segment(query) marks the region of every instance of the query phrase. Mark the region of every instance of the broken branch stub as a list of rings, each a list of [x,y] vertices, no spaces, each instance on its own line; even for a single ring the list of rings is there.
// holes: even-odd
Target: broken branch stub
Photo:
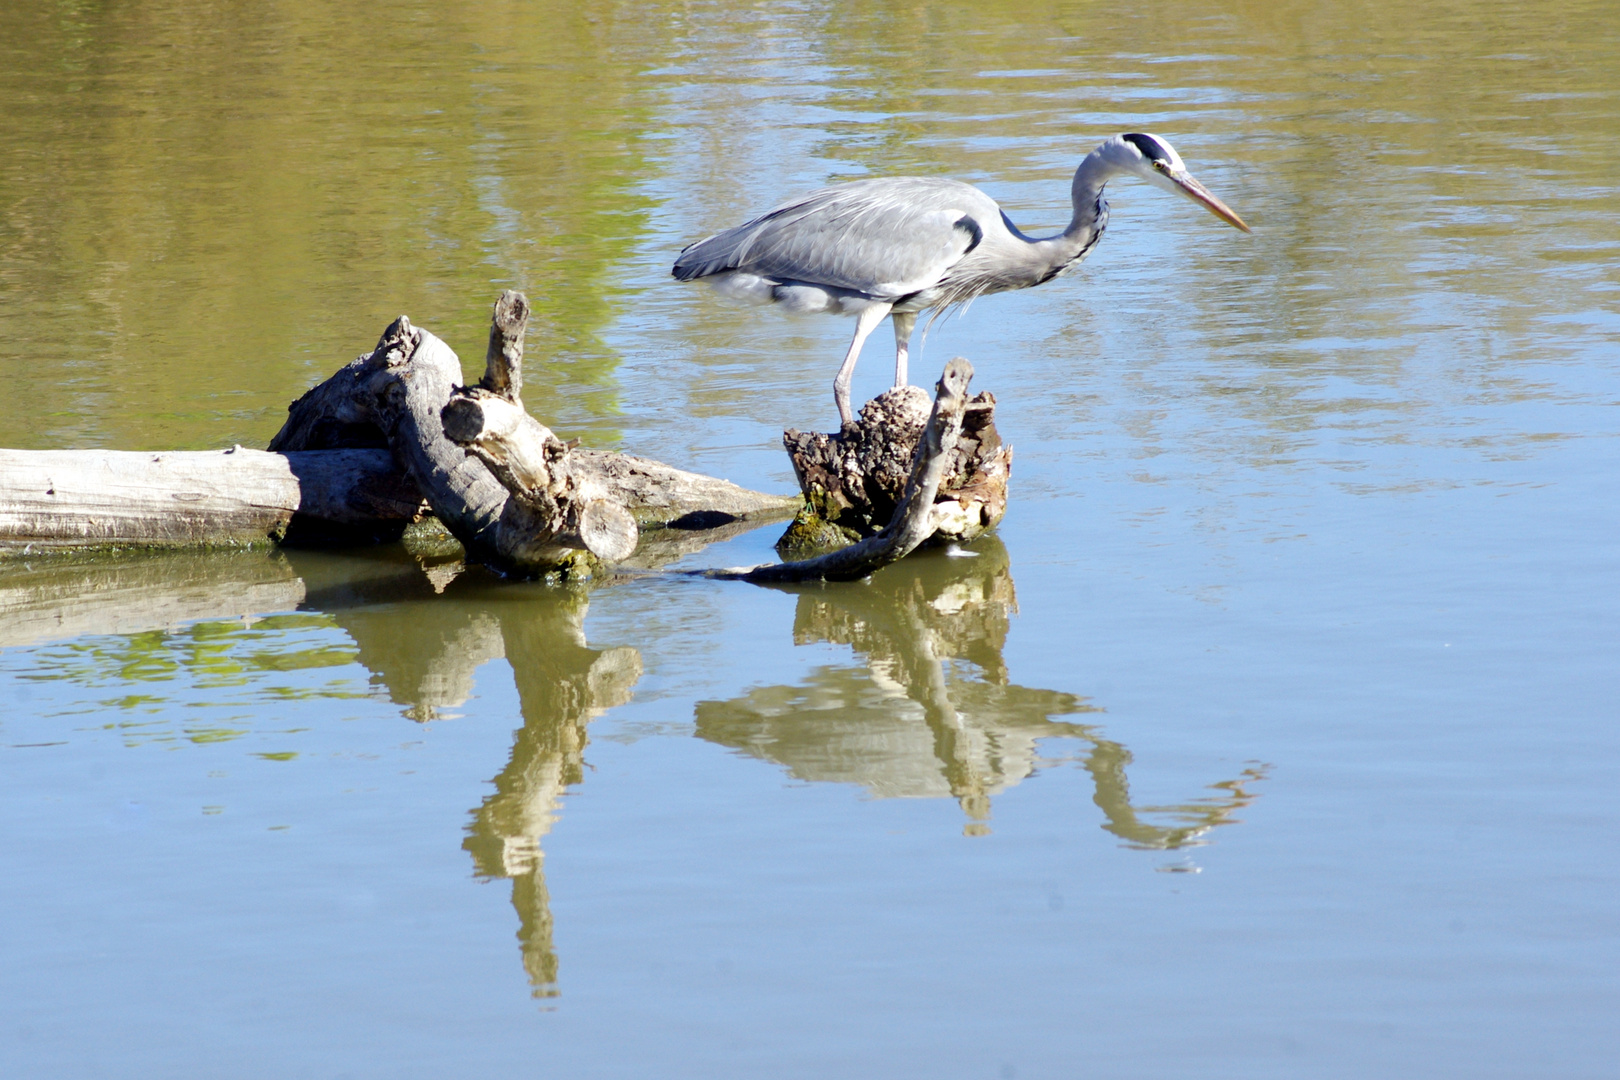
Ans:
[[[620,561],[634,551],[639,531],[633,516],[586,476],[576,475],[571,463],[571,448],[527,412],[520,398],[523,337],[529,307],[523,295],[509,290],[501,295],[494,308],[484,376],[477,387],[455,387],[440,413],[444,436],[481,461],[508,492],[509,499],[500,516],[495,541],[500,555],[514,568],[533,573],[572,567],[581,549],[608,563]]]
[[[520,400],[522,388],[521,364],[527,320],[530,310],[526,297],[520,292],[506,289],[499,297],[493,309],[489,339],[486,355],[486,371],[479,386],[513,402]]]
[[[520,403],[479,387],[456,388],[440,413],[445,436],[480,459],[510,492],[545,491],[551,487],[554,472],[551,459],[562,459],[567,448],[551,431],[528,414]]]

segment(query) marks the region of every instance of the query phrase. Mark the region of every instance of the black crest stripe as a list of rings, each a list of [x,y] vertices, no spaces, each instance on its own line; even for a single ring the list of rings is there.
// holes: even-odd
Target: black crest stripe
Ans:
[[[1131,143],[1150,160],[1170,160],[1170,156],[1166,148],[1153,136],[1141,133],[1127,133],[1121,136],[1126,141]]]

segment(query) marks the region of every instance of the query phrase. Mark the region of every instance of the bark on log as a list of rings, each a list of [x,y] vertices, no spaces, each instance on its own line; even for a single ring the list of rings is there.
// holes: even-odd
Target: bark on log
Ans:
[[[459,359],[444,342],[402,316],[386,329],[377,346],[301,397],[290,407],[288,420],[269,446],[274,451],[330,449],[358,445],[373,445],[380,438],[449,531],[463,544],[471,557],[500,567],[503,562],[495,536],[507,493],[484,465],[444,437],[439,412],[462,377]]]
[[[294,542],[394,539],[423,512],[422,499],[386,450],[348,450],[326,453],[272,453],[238,448],[221,451],[180,452],[0,450],[0,551],[38,551],[98,547],[241,546],[281,539]]]
[[[876,534],[891,519],[910,468],[914,444],[928,416],[928,397],[921,388],[905,386],[886,391],[862,407],[858,421],[833,434],[786,431],[783,440],[806,500],[806,509],[778,543],[778,551],[786,560]],[[961,434],[952,450],[933,510],[934,538],[941,542],[969,542],[1000,521],[1005,511],[1012,450],[1003,444],[994,426],[994,396],[985,391],[967,403]]]
[[[821,579],[839,581],[860,579],[904,557],[934,534],[933,505],[961,433],[968,400],[965,393],[973,372],[970,362],[959,356],[948,362],[937,385],[935,402],[914,448],[911,464],[892,517],[880,532],[846,547],[810,559],[755,567],[750,569],[707,571],[703,576],[764,584]]]

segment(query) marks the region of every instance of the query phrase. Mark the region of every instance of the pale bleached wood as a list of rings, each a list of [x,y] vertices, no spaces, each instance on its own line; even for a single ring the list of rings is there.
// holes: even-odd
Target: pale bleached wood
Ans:
[[[627,508],[644,527],[675,525],[694,528],[717,527],[732,520],[754,519],[775,520],[792,515],[803,503],[799,496],[767,494],[743,488],[726,480],[678,469],[654,460],[632,455],[577,447],[570,455],[571,468],[579,475],[591,478],[610,499]]]
[[[479,387],[457,388],[441,411],[441,423],[446,437],[479,458],[509,492],[548,492],[562,482],[562,472],[557,466],[567,452],[566,444],[526,411],[521,402],[511,400]]]
[[[459,358],[444,342],[400,316],[384,332],[375,348],[305,394],[289,408],[288,420],[269,446],[273,451],[316,450],[381,440],[448,530],[463,544],[473,558],[499,566],[502,561],[495,535],[507,494],[485,466],[444,437],[439,412],[462,377]]]
[[[421,512],[421,498],[400,474],[387,450],[355,450],[283,454],[237,448],[222,451],[158,452],[95,450],[38,451],[0,450],[0,549],[37,551],[91,547],[245,545],[283,539],[300,528],[324,535],[393,529],[395,535]]]
[[[621,561],[635,549],[639,532],[634,518],[587,477],[577,476],[571,468],[570,448],[524,410],[522,404],[478,387],[457,390],[441,414],[447,435],[484,463],[507,490],[510,499],[503,509],[496,541],[502,556],[520,569],[543,572],[569,565],[575,551],[583,549],[607,563]]]

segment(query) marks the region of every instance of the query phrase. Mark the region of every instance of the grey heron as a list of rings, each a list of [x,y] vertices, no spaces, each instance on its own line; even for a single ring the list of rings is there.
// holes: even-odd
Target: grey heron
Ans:
[[[1244,221],[1191,175],[1177,152],[1163,138],[1145,133],[1125,133],[1104,141],[1081,161],[1072,181],[1073,218],[1062,234],[1034,239],[1019,230],[990,196],[968,184],[947,179],[908,177],[863,179],[816,190],[782,204],[759,217],[686,247],[672,267],[676,280],[706,279],[728,296],[779,305],[793,311],[855,315],[855,334],[834,382],[834,395],[842,423],[852,421],[848,389],[864,341],[886,315],[891,317],[896,341],[896,387],[906,383],[909,342],[919,312],[965,304],[981,295],[1039,285],[1075,268],[1101,237],[1109,219],[1103,187],[1116,176],[1134,176],[1192,199],[1231,225],[1249,233]]]

